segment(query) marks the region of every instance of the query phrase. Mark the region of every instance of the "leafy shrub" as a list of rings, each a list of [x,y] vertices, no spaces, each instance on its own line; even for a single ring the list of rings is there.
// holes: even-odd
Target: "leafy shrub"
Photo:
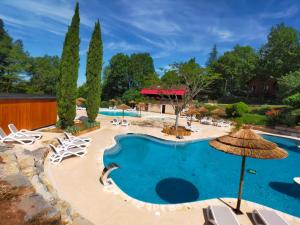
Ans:
[[[110,105],[108,101],[101,101],[100,106],[102,108],[109,108]]]
[[[80,130],[80,128],[75,125],[71,126],[70,126],[65,129],[65,131],[69,133],[74,134],[78,133]]]
[[[100,125],[100,122],[95,121],[93,122],[85,121],[84,123],[84,127],[87,128],[92,128]]]
[[[240,117],[244,114],[249,112],[249,106],[243,102],[239,102],[234,104],[233,104],[226,107],[226,112],[227,116],[232,117]]]
[[[55,123],[55,127],[58,128],[62,128],[61,120],[59,120]]]
[[[289,109],[281,110],[276,109],[272,109],[266,113],[267,119],[267,123],[269,126],[284,125],[289,126],[293,126],[297,124],[296,116],[291,113],[293,112]]]
[[[288,97],[283,100],[284,104],[290,105],[296,108],[299,107],[300,107],[300,92],[297,93]]]

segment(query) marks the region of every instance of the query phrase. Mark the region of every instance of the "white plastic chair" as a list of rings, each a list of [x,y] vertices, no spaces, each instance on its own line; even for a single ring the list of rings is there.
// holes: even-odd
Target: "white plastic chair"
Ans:
[[[4,129],[0,128],[0,142],[4,143],[9,142],[15,142],[26,145],[32,144],[34,143],[36,139],[34,137],[20,136],[15,136],[17,135],[10,133],[12,134],[7,135],[3,130]]]
[[[14,124],[9,124],[8,127],[11,132],[12,133],[16,135],[16,136],[20,136],[33,137],[37,139],[41,139],[43,135],[41,132],[32,131],[25,129],[18,130]]]
[[[83,157],[87,152],[85,148],[83,148],[76,146],[68,145],[70,146],[60,146],[56,147],[51,144],[50,143],[49,147],[53,150],[53,154],[51,155],[49,159],[52,164],[58,164],[65,158],[72,156],[76,156]]]

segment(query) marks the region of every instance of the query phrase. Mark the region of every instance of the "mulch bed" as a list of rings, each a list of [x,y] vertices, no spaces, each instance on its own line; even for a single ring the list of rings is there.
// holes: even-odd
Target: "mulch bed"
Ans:
[[[164,127],[162,131],[164,133],[169,134],[167,135],[182,136],[189,136],[191,135],[191,131],[186,130],[184,127],[180,126],[178,126],[177,131],[177,132],[176,134],[175,126],[171,126],[173,127]]]

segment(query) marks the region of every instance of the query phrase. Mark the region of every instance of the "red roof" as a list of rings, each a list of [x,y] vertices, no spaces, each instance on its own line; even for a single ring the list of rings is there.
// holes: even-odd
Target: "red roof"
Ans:
[[[185,89],[142,89],[141,92],[141,94],[146,95],[174,95],[183,96],[185,93]]]

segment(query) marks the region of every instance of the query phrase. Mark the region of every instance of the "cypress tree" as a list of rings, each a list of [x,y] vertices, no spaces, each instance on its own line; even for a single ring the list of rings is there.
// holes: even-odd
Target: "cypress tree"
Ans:
[[[80,21],[79,10],[79,4],[77,3],[75,8],[75,12],[73,16],[71,24],[69,27],[65,37],[63,49],[61,58],[60,71],[57,89],[58,107],[58,113],[60,121],[62,128],[73,125],[73,121],[76,115],[76,107],[75,103],[77,90],[77,85],[79,62],[79,43],[80,45],[79,32]]]
[[[91,39],[87,55],[86,76],[86,83],[88,91],[86,102],[87,112],[88,117],[90,122],[94,122],[97,117],[100,105],[101,86],[101,75],[103,55],[103,51],[101,33],[99,19],[95,24],[94,30]]]
[[[208,66],[212,66],[212,65],[216,60],[217,62],[218,57],[218,53],[216,43],[213,47],[211,52],[210,52],[208,60],[206,64]]]

